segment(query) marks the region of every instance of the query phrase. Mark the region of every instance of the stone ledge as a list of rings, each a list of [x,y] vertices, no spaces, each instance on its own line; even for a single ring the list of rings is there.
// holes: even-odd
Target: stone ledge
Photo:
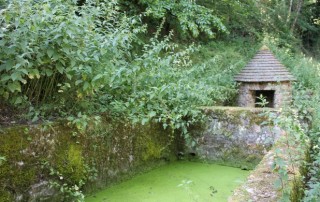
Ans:
[[[210,112],[218,110],[231,111],[229,112],[243,111],[247,111],[251,112],[260,113],[267,110],[267,111],[271,111],[278,112],[279,110],[275,108],[261,108],[245,107],[227,106],[204,106],[199,108],[206,112]]]
[[[281,159],[283,159],[287,164],[289,160],[289,153],[298,154],[295,148],[288,148],[282,141],[283,138],[280,138],[276,145],[266,154],[262,160],[258,165],[251,173],[248,177],[246,182],[238,187],[233,193],[233,194],[228,200],[228,202],[246,202],[250,201],[255,202],[272,202],[279,201],[283,195],[282,190],[276,189],[275,185],[276,180],[280,178],[278,175],[272,168],[274,161],[276,149],[281,151]],[[293,181],[296,176],[297,179],[300,175],[299,172],[299,168],[301,164],[302,159],[292,162],[287,169],[289,179],[287,185],[290,191],[293,185]]]

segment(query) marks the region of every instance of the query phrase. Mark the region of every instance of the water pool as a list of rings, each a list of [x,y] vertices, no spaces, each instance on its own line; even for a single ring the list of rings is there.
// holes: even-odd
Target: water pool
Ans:
[[[158,168],[146,173],[136,176],[129,180],[105,189],[86,198],[85,202],[195,202],[209,202],[207,201],[222,202],[227,201],[232,192],[239,184],[243,183],[249,173],[249,172],[237,168],[229,167],[213,164],[200,163],[196,162],[179,161]]]

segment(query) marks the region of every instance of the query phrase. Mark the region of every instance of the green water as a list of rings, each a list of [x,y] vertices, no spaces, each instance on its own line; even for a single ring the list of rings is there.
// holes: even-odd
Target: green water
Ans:
[[[108,188],[86,198],[85,202],[190,202],[206,202],[210,201],[219,202],[227,201],[233,190],[240,184],[244,182],[249,172],[236,168],[229,167],[212,164],[199,163],[195,162],[186,162],[182,161],[169,164],[153,170],[147,173],[136,176],[129,180]]]

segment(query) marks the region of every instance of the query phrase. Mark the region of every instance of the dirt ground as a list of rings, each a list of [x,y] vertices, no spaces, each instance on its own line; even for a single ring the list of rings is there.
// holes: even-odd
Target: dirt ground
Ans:
[[[25,124],[27,123],[26,119],[22,118],[22,116],[21,115],[25,113],[21,110],[15,109],[14,108],[0,102],[0,127],[3,127],[18,124]]]

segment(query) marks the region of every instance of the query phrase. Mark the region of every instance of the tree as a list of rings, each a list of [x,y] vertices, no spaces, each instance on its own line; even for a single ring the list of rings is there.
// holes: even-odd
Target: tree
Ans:
[[[191,37],[195,38],[199,37],[202,33],[210,37],[215,37],[216,32],[228,33],[226,28],[221,21],[221,19],[214,14],[214,11],[204,6],[197,3],[197,1],[191,0],[179,0],[175,1],[169,0],[138,0],[132,1],[124,0],[120,0],[119,2],[123,10],[127,11],[133,15],[143,15],[144,22],[148,23],[149,26],[154,27],[158,26],[164,18],[165,20],[164,27],[166,36],[171,30],[174,30],[175,35],[185,38]]]
[[[301,36],[303,43],[304,48],[306,48],[314,57],[318,57],[320,52],[319,53],[320,47],[320,25],[319,21],[320,17],[320,0],[316,0],[318,1],[307,1],[301,13],[301,18],[297,22],[297,28]]]

